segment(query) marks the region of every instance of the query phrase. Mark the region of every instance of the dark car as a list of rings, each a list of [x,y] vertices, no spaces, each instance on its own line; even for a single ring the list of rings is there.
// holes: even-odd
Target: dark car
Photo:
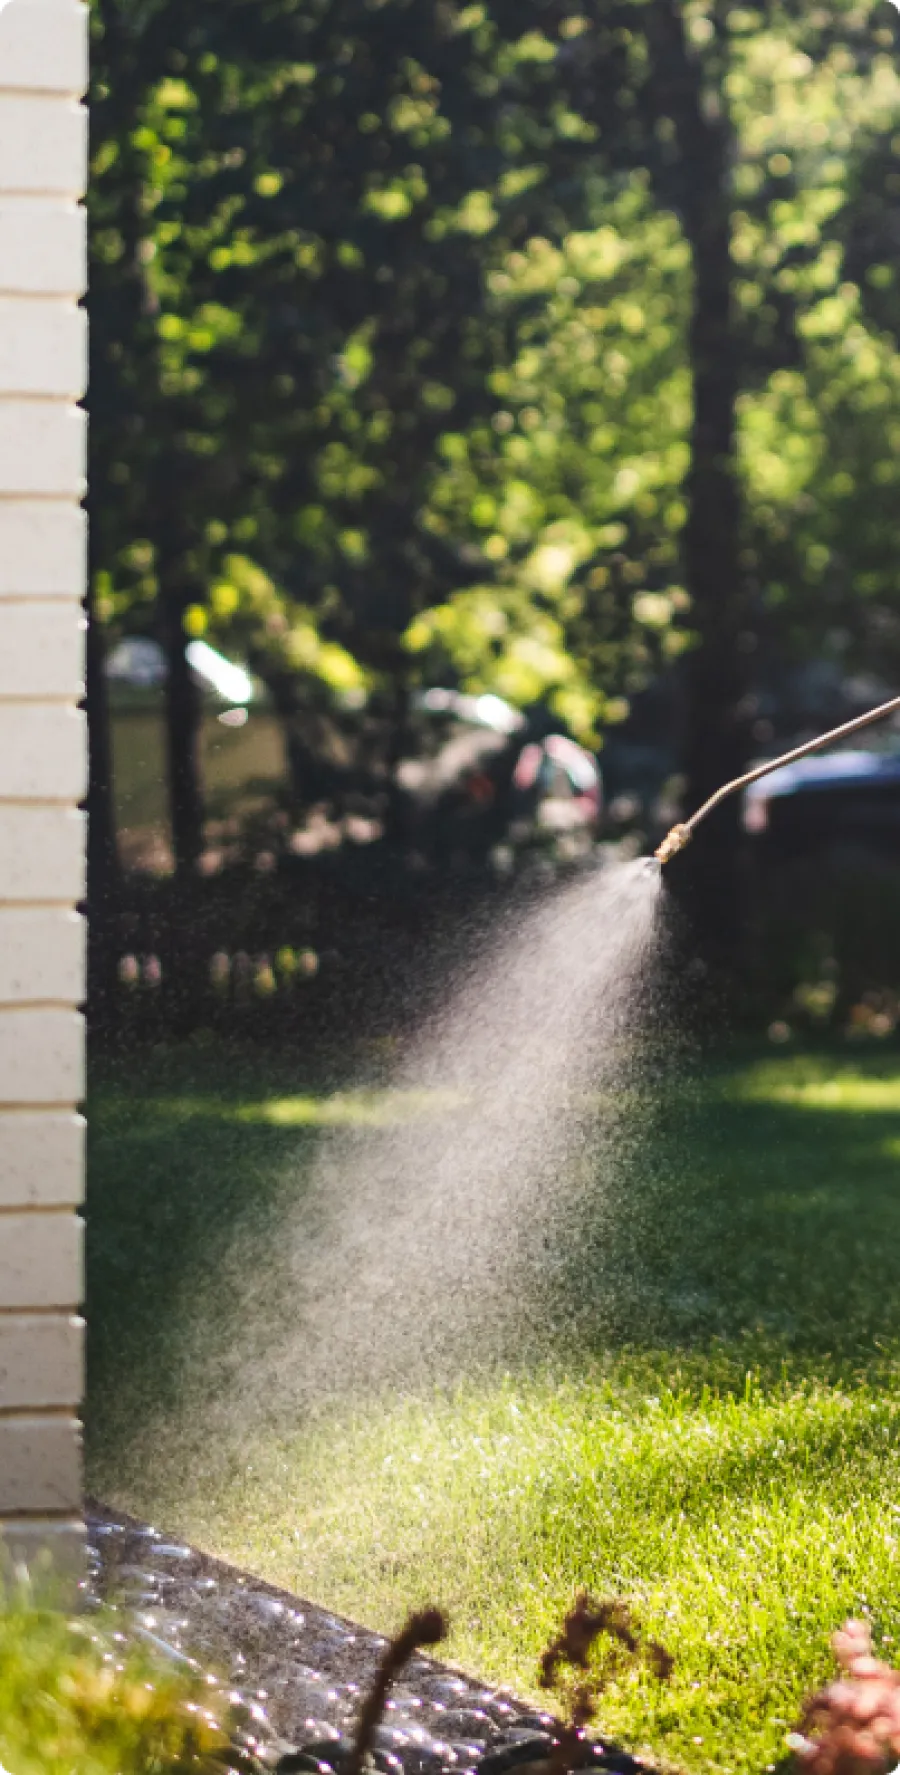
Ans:
[[[900,753],[895,751],[847,750],[808,757],[773,772],[745,791],[743,816],[744,830],[760,838],[779,855],[795,855],[824,846],[851,843],[892,855],[900,855]]]

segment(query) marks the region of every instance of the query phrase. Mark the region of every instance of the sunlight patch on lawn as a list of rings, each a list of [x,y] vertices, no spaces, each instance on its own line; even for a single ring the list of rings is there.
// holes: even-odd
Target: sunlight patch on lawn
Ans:
[[[740,1101],[786,1105],[814,1110],[835,1111],[854,1114],[900,1110],[900,1065],[893,1056],[893,1070],[883,1076],[862,1073],[850,1063],[843,1065],[805,1058],[787,1067],[783,1063],[765,1062],[754,1068],[741,1080],[738,1093]]]
[[[263,1123],[280,1127],[303,1126],[338,1126],[347,1125],[386,1127],[436,1113],[444,1113],[460,1106],[461,1099],[454,1093],[422,1090],[388,1090],[382,1091],[338,1093],[324,1098],[298,1094],[240,1106],[234,1110],[234,1120],[246,1123]]]
[[[275,1097],[260,1097],[233,1104],[215,1094],[185,1094],[177,1096],[155,1096],[138,1106],[126,1099],[107,1104],[105,1120],[127,1119],[131,1127],[136,1120],[155,1125],[162,1121],[175,1125],[197,1121],[281,1128],[376,1127],[389,1127],[436,1114],[445,1114],[459,1108],[463,1100],[458,1094],[438,1091],[362,1090],[329,1094],[302,1092]]]

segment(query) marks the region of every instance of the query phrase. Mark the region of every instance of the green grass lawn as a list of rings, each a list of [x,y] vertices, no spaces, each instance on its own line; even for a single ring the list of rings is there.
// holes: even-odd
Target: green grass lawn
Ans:
[[[869,1611],[888,1656],[900,1630],[900,1055],[886,1052],[734,1060],[669,1093],[630,1176],[592,1315],[581,1313],[578,1344],[445,1389],[353,1405],[336,1400],[311,1419],[275,1420],[251,1440],[204,1429],[204,1392],[222,1384],[222,1351],[242,1347],[246,1302],[230,1254],[240,1248],[276,1286],[280,1218],[328,1127],[382,1122],[400,1111],[391,1098],[310,1075],[299,1083],[292,1062],[191,1048],[96,1071],[91,1104],[89,1465],[93,1489],[222,1554],[383,1629],[426,1598],[446,1605],[454,1619],[453,1658],[531,1693],[538,1653],[578,1586],[631,1599],[642,1623],[676,1655],[676,1672],[666,1689],[641,1674],[611,1685],[603,1699],[602,1726],[669,1763],[693,1770],[763,1769],[777,1761],[806,1691],[830,1670],[827,1636],[847,1612]],[[576,1283],[591,1307],[589,1270]]]

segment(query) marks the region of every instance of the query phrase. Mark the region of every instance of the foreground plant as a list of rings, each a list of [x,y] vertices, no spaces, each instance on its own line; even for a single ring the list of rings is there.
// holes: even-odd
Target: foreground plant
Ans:
[[[900,1758],[900,1672],[873,1656],[869,1626],[864,1621],[848,1620],[831,1642],[844,1675],[813,1696],[806,1705],[799,1733],[792,1734],[788,1742],[803,1767],[814,1775],[866,1775],[895,1766]]]
[[[435,1646],[447,1636],[448,1622],[440,1610],[432,1607],[411,1615],[402,1630],[389,1644],[374,1677],[371,1689],[362,1704],[353,1746],[343,1775],[361,1775],[377,1729],[382,1720],[391,1686],[417,1649]]]
[[[580,1592],[558,1635],[550,1642],[541,1659],[539,1681],[542,1688],[556,1691],[565,1704],[567,1716],[560,1728],[551,1760],[553,1775],[565,1775],[584,1761],[584,1733],[596,1714],[597,1698],[612,1675],[620,1673],[623,1666],[645,1658],[660,1681],[667,1681],[675,1664],[671,1655],[657,1641],[644,1641],[627,1605],[616,1598],[593,1606],[586,1592]],[[590,1672],[590,1653],[601,1636],[605,1636],[613,1654],[601,1672]],[[575,1674],[574,1681],[566,1681],[563,1666],[568,1665]]]
[[[74,1620],[23,1584],[0,1592],[0,1775],[227,1775],[298,1775],[325,1770],[308,1747],[261,1750],[243,1745],[229,1704],[238,1700],[184,1656],[166,1657],[159,1643],[143,1643],[127,1617],[110,1608]],[[644,1637],[627,1604],[617,1598],[595,1604],[582,1591],[541,1657],[538,1681],[560,1704],[559,1716],[541,1720],[548,1730],[513,1746],[515,1759],[546,1775],[570,1775],[607,1756],[611,1747],[588,1736],[602,1691],[642,1664],[661,1682],[669,1680],[675,1661],[660,1643]],[[896,1775],[900,1763],[900,1672],[873,1656],[868,1624],[850,1619],[831,1641],[843,1674],[808,1700],[798,1729],[787,1740],[801,1770],[817,1775]],[[386,1650],[360,1707],[355,1736],[331,1765],[343,1775],[366,1775],[374,1769],[372,1751],[392,1684],[416,1651],[437,1646],[448,1634],[448,1620],[438,1608],[429,1608],[411,1615]],[[499,1768],[511,1749],[504,1741],[485,1762]]]
[[[206,1775],[229,1761],[229,1741],[220,1717],[217,1692],[188,1666],[171,1664],[125,1638],[113,1613],[72,1620],[22,1586],[0,1593],[0,1766],[11,1775]]]

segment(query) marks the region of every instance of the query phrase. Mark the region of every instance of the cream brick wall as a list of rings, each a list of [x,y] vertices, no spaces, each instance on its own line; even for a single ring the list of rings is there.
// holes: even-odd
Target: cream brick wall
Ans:
[[[79,1413],[82,1379],[82,1223],[82,1145],[84,940],[76,907],[84,891],[84,819],[77,810],[86,787],[86,740],[82,713],[83,651],[85,421],[79,407],[86,374],[85,321],[78,304],[86,282],[85,224],[80,204],[86,177],[86,7],[77,0],[9,0],[0,10],[0,1536],[17,1557],[49,1549],[62,1565],[75,1560],[82,1540]]]

